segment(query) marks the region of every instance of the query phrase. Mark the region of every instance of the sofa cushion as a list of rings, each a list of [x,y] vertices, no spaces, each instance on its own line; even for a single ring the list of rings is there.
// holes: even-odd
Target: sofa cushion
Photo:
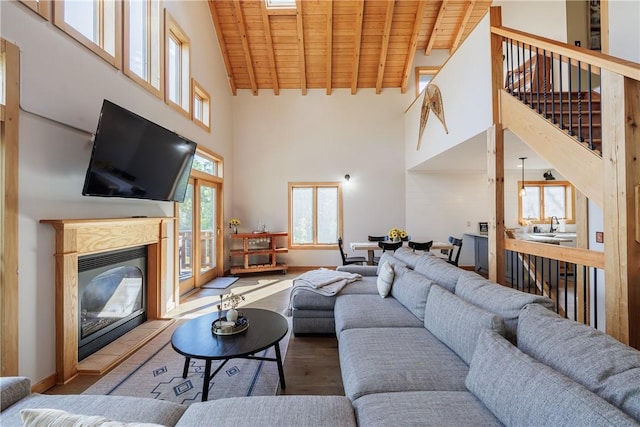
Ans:
[[[20,411],[23,427],[43,427],[41,426],[54,427],[85,426],[96,427],[163,427],[162,425],[151,423],[136,423],[138,422],[127,423],[111,420],[102,416],[74,414],[66,411],[55,409],[24,409]]]
[[[415,253],[412,249],[402,246],[404,247],[399,248],[394,252],[393,256],[397,259],[405,263],[409,269],[414,269],[418,261],[424,254],[422,253]]]
[[[373,426],[391,426],[395,425],[410,426],[449,426],[453,427],[464,426],[498,426],[502,425],[480,401],[471,393],[467,391],[412,391],[410,392],[379,393],[362,396],[353,403],[356,413],[358,425],[362,427]]]
[[[346,295],[337,297],[335,308],[335,320],[336,334],[339,339],[342,330],[355,328],[404,327],[414,327],[423,328],[423,323],[394,298],[388,298],[382,299],[378,296],[374,295]]]
[[[352,401],[364,395],[374,393],[404,391],[426,391],[430,390],[449,391],[465,391],[464,380],[469,367],[452,351],[424,328],[360,328],[341,331],[339,345],[339,354],[341,371],[345,393]]]
[[[393,252],[388,251],[383,253],[382,254],[379,261],[378,262],[377,273],[375,274],[379,274],[381,266],[386,262],[389,262],[394,269],[394,271],[396,271],[396,267],[402,266],[403,267],[407,267],[406,263],[394,257]]]
[[[387,260],[381,267],[377,279],[377,287],[379,295],[383,298],[385,298],[389,295],[393,281],[394,277],[394,271],[392,267]]]
[[[335,302],[335,296],[328,296],[319,294],[307,287],[294,286],[291,291],[291,306],[295,309],[324,310],[333,310]],[[364,277],[360,280],[350,283],[343,288],[337,295],[356,294],[377,294],[376,276]]]
[[[419,319],[423,321],[427,298],[432,282],[423,276],[407,268],[395,268],[394,270],[398,272],[391,289],[391,295],[410,311]]]
[[[0,377],[0,411],[3,411],[10,406],[21,399],[30,395],[31,391],[30,379],[26,377]]]
[[[459,276],[465,271],[447,262],[442,258],[432,255],[430,256],[424,256],[420,257],[414,269],[414,270],[451,292],[455,292],[455,289]]]
[[[455,289],[455,294],[461,298],[477,306],[501,316],[505,324],[507,339],[515,343],[515,338],[517,330],[518,317],[524,305],[536,303],[549,308],[555,307],[553,301],[549,298],[539,295],[530,294],[503,286],[488,280],[473,272],[465,271],[460,276]]]
[[[488,328],[504,335],[505,331],[503,321],[499,316],[470,304],[437,285],[433,285],[429,293],[425,312],[424,325],[432,334],[454,351],[469,365],[475,350],[477,340],[481,330]]]
[[[177,426],[192,427],[207,427],[219,425],[238,427],[272,426],[283,427],[318,426],[355,427],[356,423],[353,409],[348,399],[343,396],[301,396],[285,395],[283,396],[259,396],[228,398],[192,404],[180,420]]]
[[[524,307],[518,326],[518,348],[535,359],[554,368],[621,409],[640,423],[640,351],[625,345],[606,334],[589,326],[567,319],[562,318],[549,310],[535,305]]]
[[[140,422],[160,424],[166,426],[174,426],[187,408],[186,406],[166,401],[148,398],[95,395],[53,395],[31,394],[0,413],[0,426],[21,426],[20,409],[35,409],[39,408],[58,409],[84,415],[95,415],[122,422]]]
[[[481,332],[466,381],[467,388],[505,425],[568,426],[622,426],[635,425],[634,421],[621,411],[584,387],[523,353],[498,334],[486,329]]]

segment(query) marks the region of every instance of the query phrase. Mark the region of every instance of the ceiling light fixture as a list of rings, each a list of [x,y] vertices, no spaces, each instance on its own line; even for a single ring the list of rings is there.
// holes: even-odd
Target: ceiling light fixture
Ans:
[[[525,161],[528,157],[520,157],[519,159],[521,160],[522,164],[522,181],[521,188],[519,192],[519,196],[523,198],[526,194],[525,185]]]

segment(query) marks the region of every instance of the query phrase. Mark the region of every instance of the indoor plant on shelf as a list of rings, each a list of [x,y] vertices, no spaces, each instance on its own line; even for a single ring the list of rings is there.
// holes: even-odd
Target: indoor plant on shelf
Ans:
[[[236,234],[238,233],[238,225],[240,225],[240,223],[239,219],[235,218],[232,218],[229,222],[229,227],[233,229],[233,233]]]

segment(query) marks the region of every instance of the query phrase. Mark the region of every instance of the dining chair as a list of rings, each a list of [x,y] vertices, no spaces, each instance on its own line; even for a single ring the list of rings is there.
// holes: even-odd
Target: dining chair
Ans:
[[[378,241],[378,246],[383,249],[382,250],[383,253],[388,250],[394,252],[403,245],[403,241],[394,242],[382,241]],[[378,265],[380,258],[381,257],[375,256],[374,257],[374,265]]]
[[[419,242],[409,241],[408,246],[413,249],[413,253],[417,250],[425,251],[426,252],[430,251],[433,241],[425,242]]]
[[[388,240],[388,236],[384,235],[385,236],[375,236],[369,235],[368,237],[368,241],[371,242],[375,242],[384,241]]]
[[[458,239],[452,236],[449,236],[448,240],[450,244],[455,247],[451,250],[450,249],[447,262],[456,266],[458,266],[458,263],[463,242],[462,239]],[[455,251],[455,256],[453,255]]]
[[[343,242],[342,237],[338,238],[338,244],[343,264],[343,265],[356,264],[366,264],[367,260],[365,257],[360,256],[348,257],[345,253],[343,249]]]

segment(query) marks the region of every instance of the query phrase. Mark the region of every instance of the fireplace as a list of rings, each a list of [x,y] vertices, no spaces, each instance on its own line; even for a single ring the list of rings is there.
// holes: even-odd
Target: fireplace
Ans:
[[[100,253],[78,257],[78,360],[82,360],[146,321],[146,278],[147,250],[146,245],[134,248]]]

